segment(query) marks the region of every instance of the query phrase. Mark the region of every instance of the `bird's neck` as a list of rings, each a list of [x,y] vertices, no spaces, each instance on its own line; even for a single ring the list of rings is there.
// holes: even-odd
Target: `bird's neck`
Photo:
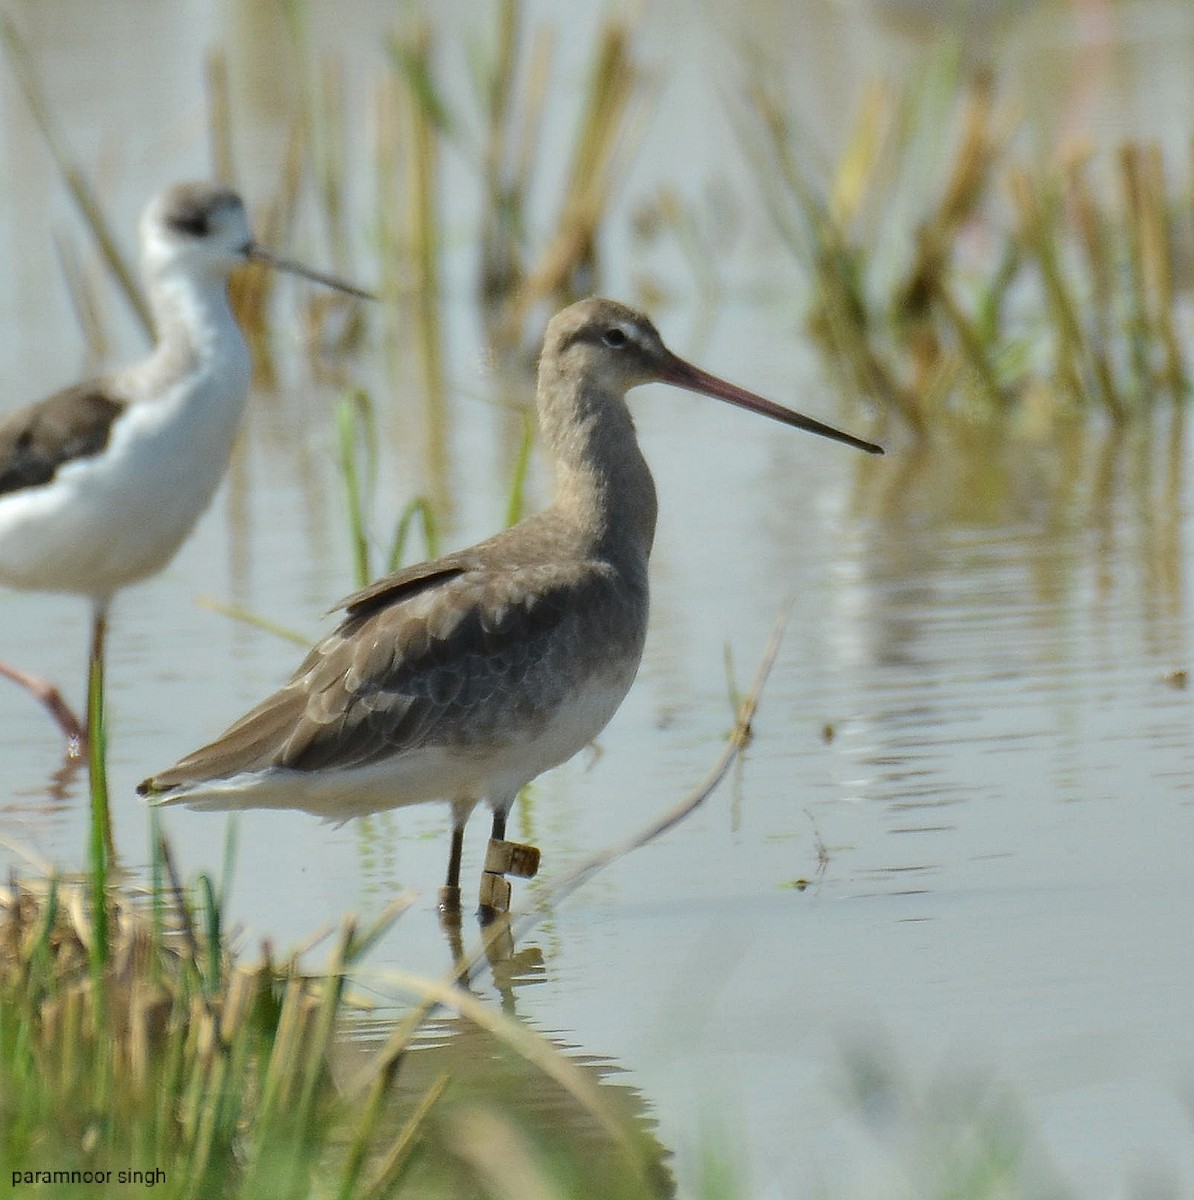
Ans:
[[[251,358],[243,335],[232,313],[228,298],[227,281],[225,276],[199,277],[177,273],[163,273],[148,280],[150,303],[157,341],[152,355],[137,370],[139,390],[148,395],[166,395],[171,385],[186,377],[219,379],[232,397],[248,388],[251,371]]]
[[[653,542],[657,513],[656,493],[651,473],[638,445],[632,417],[621,393],[601,394],[583,384],[557,379],[540,381],[540,418],[544,436],[555,458],[557,487],[553,507],[558,516],[573,526],[587,546],[588,552],[634,573],[644,572]]]

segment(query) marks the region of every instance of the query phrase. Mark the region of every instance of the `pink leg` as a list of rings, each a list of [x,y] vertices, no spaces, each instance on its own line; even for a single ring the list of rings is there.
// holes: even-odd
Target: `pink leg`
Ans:
[[[0,676],[6,677],[25,689],[46,708],[62,730],[68,741],[68,756],[74,758],[84,754],[87,741],[86,729],[66,702],[57,687],[42,678],[29,674],[0,661]]]

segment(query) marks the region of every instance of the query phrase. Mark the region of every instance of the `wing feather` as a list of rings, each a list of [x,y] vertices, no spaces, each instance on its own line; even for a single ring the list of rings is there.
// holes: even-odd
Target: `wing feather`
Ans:
[[[106,392],[100,380],[73,386],[13,413],[0,423],[0,495],[51,482],[60,466],[73,460],[96,455],[107,446],[112,424],[128,406]]]
[[[610,567],[601,563],[497,569],[471,564],[467,554],[400,572],[346,599],[348,613],[338,628],[314,647],[287,684],[235,723],[217,740],[143,783],[139,791],[156,793],[274,767],[306,771],[363,767],[415,748],[465,746],[492,737],[540,709],[560,680],[560,659],[573,639],[566,623],[584,623],[586,606],[607,611],[613,594]]]

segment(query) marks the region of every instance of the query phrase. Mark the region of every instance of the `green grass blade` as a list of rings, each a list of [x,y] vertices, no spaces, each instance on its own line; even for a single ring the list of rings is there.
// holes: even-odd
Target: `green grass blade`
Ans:
[[[104,674],[102,658],[92,658],[88,680],[88,731],[89,783],[91,818],[89,846],[89,861],[92,898],[92,928],[91,965],[95,987],[101,988],[108,955],[108,913],[107,890],[111,836],[108,789],[106,771],[106,733],[104,707]]]
[[[252,626],[307,649],[311,642],[310,637],[263,616],[238,606],[228,604],[212,597],[200,596],[195,599],[200,606],[235,620]]]
[[[506,526],[512,526],[520,521],[524,514],[526,491],[526,485],[531,457],[535,442],[537,424],[530,410],[523,413],[523,433],[512,477],[506,513]]]
[[[362,588],[371,579],[369,545],[366,529],[365,494],[371,492],[376,473],[377,433],[372,407],[367,394],[358,388],[344,398],[338,406],[336,415],[339,445],[339,463],[345,490],[350,540],[352,548],[355,585]],[[364,469],[362,473],[362,451],[364,455]]]
[[[438,527],[430,501],[425,496],[417,496],[404,509],[398,521],[388,561],[388,572],[395,572],[403,563],[407,544],[413,522],[418,519],[421,526],[427,559],[435,559],[439,554],[439,544]]]

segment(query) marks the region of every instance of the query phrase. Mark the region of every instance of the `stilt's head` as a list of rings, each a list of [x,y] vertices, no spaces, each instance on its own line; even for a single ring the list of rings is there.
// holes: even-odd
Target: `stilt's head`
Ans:
[[[883,448],[790,410],[700,370],[676,356],[664,344],[653,323],[646,316],[622,304],[594,297],[574,304],[558,313],[547,325],[540,367],[541,379],[572,378],[599,391],[621,393],[644,383],[661,382],[719,399],[793,426],[880,455]]]
[[[171,187],[154,198],[145,209],[140,228],[143,261],[147,275],[158,276],[178,271],[191,275],[224,275],[247,260],[253,241],[243,203],[238,195],[226,187],[203,183],[183,183]]]
[[[237,193],[219,184],[191,182],[174,185],[152,199],[142,215],[140,230],[143,268],[150,280],[173,275],[224,280],[232,269],[249,261],[259,261],[353,295],[372,299],[371,294],[350,284],[297,263],[275,257],[256,244],[251,233],[243,202]]]

